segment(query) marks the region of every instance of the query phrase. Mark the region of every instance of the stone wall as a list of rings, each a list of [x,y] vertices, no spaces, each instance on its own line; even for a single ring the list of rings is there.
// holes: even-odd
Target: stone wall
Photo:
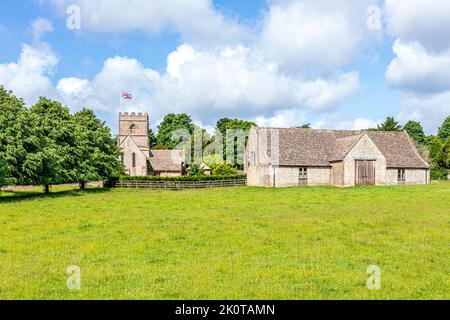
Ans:
[[[250,186],[264,186],[269,187],[273,186],[273,170],[271,164],[271,159],[267,150],[267,140],[268,130],[260,130],[250,129],[249,135],[244,157],[244,170],[247,175],[247,184]]]
[[[366,133],[351,150],[344,159],[343,163],[344,169],[344,186],[355,186],[355,160],[375,160],[375,175],[376,185],[386,185],[386,159]]]
[[[329,168],[308,168],[308,185],[313,186],[329,186],[330,184],[330,179],[331,169]]]
[[[386,185],[397,185],[398,183],[398,170],[396,169],[387,169],[386,174]]]
[[[405,183],[399,183],[398,178],[398,169],[391,168],[387,170],[386,179],[386,184],[390,185],[407,184],[411,185],[418,184],[428,184],[430,181],[430,171],[425,169],[405,169]]]
[[[299,168],[295,167],[274,167],[275,179],[275,186],[278,187],[285,187],[298,186],[299,184]]]
[[[148,138],[149,118],[147,113],[119,113],[119,137],[122,136],[132,135],[137,145],[141,147],[148,147]],[[133,127],[133,132],[129,131]]]
[[[134,142],[131,137],[125,139],[122,145],[123,153],[123,163],[127,169],[127,173],[132,176],[147,176],[147,157]],[[132,158],[133,152],[136,156],[136,165],[134,168]]]
[[[299,167],[274,167],[275,177],[275,183],[276,187],[286,187],[299,186]],[[330,168],[320,168],[308,167],[308,186],[330,186]]]

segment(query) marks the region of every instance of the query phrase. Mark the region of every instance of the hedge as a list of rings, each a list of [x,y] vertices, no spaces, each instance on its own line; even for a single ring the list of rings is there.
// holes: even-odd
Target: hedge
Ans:
[[[119,179],[115,179],[115,181],[119,180],[124,181],[205,181],[228,180],[235,180],[246,179],[246,175],[242,174],[236,174],[232,175],[220,175],[188,176],[165,177],[149,176],[142,176],[138,177],[126,176],[120,177]]]

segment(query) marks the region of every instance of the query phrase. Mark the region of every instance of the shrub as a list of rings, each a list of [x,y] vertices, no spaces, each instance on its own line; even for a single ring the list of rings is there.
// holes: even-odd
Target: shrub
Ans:
[[[188,170],[188,176],[204,176],[205,174],[204,170],[198,165],[196,164],[194,164],[190,166]]]
[[[214,165],[221,164],[225,162],[222,156],[221,156],[217,154],[213,154],[208,156],[207,156],[203,158],[203,162],[206,164],[210,167],[211,167]]]
[[[236,174],[236,170],[233,166],[228,163],[225,162],[220,164],[215,164],[211,165],[211,172],[213,176],[227,175],[231,175]]]

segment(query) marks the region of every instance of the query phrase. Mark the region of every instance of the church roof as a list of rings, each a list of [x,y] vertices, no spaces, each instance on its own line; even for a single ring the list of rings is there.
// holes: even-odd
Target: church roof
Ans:
[[[150,150],[149,162],[153,171],[160,172],[181,172],[183,164],[185,161],[184,152],[181,150]]]

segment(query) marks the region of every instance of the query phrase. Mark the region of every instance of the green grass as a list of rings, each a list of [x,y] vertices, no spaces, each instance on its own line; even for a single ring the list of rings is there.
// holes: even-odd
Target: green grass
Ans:
[[[51,196],[34,195],[33,191],[18,193],[4,192],[0,202],[0,299],[450,299],[450,182],[428,186],[376,187],[346,189],[326,188],[305,188],[271,189],[247,188],[183,191],[178,192],[142,190],[101,190],[73,191],[65,189]],[[81,291],[70,291],[66,285],[66,268],[71,265],[81,266]],[[377,291],[368,290],[366,269],[371,265],[378,265],[382,271],[382,289]]]

